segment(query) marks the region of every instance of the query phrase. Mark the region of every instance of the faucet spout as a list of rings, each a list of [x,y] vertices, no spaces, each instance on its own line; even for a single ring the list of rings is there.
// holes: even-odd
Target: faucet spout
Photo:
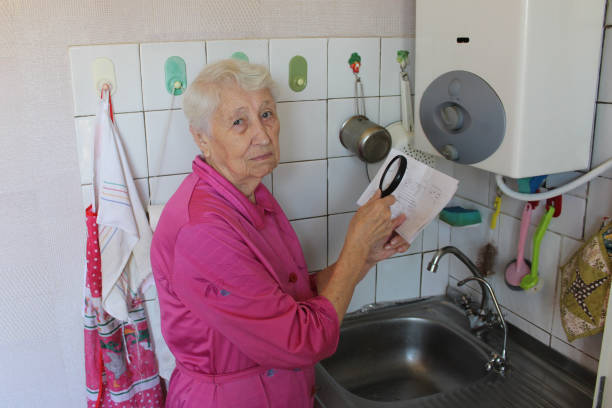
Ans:
[[[483,276],[476,266],[464,253],[454,246],[445,246],[445,247],[438,249],[434,256],[427,266],[427,270],[431,272],[436,272],[440,261],[442,257],[448,254],[452,254],[460,260],[470,271],[474,276],[484,280]],[[487,291],[484,284],[480,281],[479,282],[481,289],[482,295],[479,312],[485,310]]]
[[[485,287],[486,287],[490,295],[493,302],[500,321],[500,323],[504,331],[503,346],[501,353],[501,356],[494,355],[490,361],[488,367],[490,368],[494,368],[498,371],[503,372],[505,368],[507,341],[507,327],[498,302],[494,292],[492,288],[488,282],[484,278],[473,276],[475,277],[469,277],[457,283],[457,285],[460,286],[464,285],[467,281],[475,280]]]

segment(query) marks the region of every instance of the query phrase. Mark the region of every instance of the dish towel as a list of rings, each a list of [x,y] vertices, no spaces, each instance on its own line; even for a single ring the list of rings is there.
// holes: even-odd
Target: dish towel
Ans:
[[[159,379],[157,366],[142,300],[139,295],[133,298],[129,306],[129,319],[131,323],[126,323],[114,318],[104,311],[101,304],[102,279],[100,274],[101,264],[99,253],[97,215],[89,206],[86,211],[88,236],[87,241],[87,263],[84,320],[84,338],[87,394],[87,408],[111,407],[124,408],[155,408],[162,407],[164,403],[164,396]]]
[[[174,367],[174,359],[162,336],[159,305],[154,285],[147,290],[139,291],[144,281],[152,275],[150,252],[152,233],[142,204],[135,186],[118,130],[112,119],[112,110],[110,99],[100,98],[98,105],[94,141],[94,197],[97,213],[97,223],[99,227],[99,241],[101,256],[102,282],[102,306],[105,312],[122,321],[130,321],[130,306],[138,296],[146,295],[145,311],[149,319],[152,337],[160,371],[167,380]]]
[[[605,226],[582,246],[561,269],[561,287],[560,306],[562,323],[568,339],[570,341],[602,332],[605,324],[607,307],[611,284],[612,264],[612,224]]]

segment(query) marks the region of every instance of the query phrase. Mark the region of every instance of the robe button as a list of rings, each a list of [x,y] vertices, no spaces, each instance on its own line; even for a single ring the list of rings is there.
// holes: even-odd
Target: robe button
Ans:
[[[294,283],[296,282],[298,278],[296,274],[294,273],[290,273],[289,277],[289,281],[290,283]]]

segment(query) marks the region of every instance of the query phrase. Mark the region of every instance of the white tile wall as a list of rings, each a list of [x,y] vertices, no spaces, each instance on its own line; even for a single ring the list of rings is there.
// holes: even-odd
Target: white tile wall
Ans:
[[[298,102],[285,102],[277,104],[277,111],[281,125],[280,135],[279,133],[280,156],[281,162],[288,162],[308,160],[323,159],[326,157],[326,101],[302,101]]]
[[[357,52],[361,57],[361,65],[359,75],[363,84],[364,96],[379,96],[380,52],[380,38],[330,38],[328,46],[329,51],[328,78],[328,98],[346,98],[354,96],[354,91],[355,77],[350,67],[348,62],[353,52]]]
[[[376,301],[381,302],[419,297],[420,289],[421,267],[421,254],[411,255],[388,259],[380,262],[377,267]]]
[[[113,115],[120,133],[120,137],[126,154],[133,178],[142,178],[148,176],[143,113],[139,112]],[[93,151],[92,151],[95,128],[95,116],[82,117],[75,118],[75,123],[81,179],[81,184],[87,184],[92,183],[93,171]]]
[[[165,66],[166,60],[172,56],[176,56],[181,58],[185,61],[187,86],[191,83],[206,64],[205,43],[200,41],[187,42],[148,43],[140,45],[140,53],[142,84],[142,94],[144,109],[145,111],[153,110],[170,109],[171,105],[175,108],[182,108],[182,101],[183,95],[175,95],[173,100],[171,95],[166,89]]]
[[[349,157],[334,158],[328,160],[328,212],[332,214],[351,211],[355,211],[359,208],[356,203],[358,199],[369,184],[366,174],[366,170],[365,163],[355,156]]]
[[[399,80],[400,67],[397,61],[397,51],[401,50],[405,50],[409,51],[409,64],[408,69],[411,86],[411,94],[414,93],[415,74],[414,69],[415,56],[414,52],[415,38],[382,38],[381,43],[381,62],[380,85],[380,96],[400,95],[400,78]]]
[[[603,49],[601,69],[599,83],[599,92],[598,101],[603,102],[612,102],[612,33],[610,29],[606,29],[605,32]]]
[[[151,198],[151,203],[154,205],[166,203],[178,188],[187,175],[185,174],[179,174],[181,175],[176,175],[156,177],[149,177],[149,186]]]
[[[309,271],[317,271],[325,268],[327,264],[327,217],[320,217],[294,221],[291,223],[299,239]]]
[[[364,278],[356,287],[352,298],[348,308],[346,312],[351,312],[360,309],[362,306],[376,302],[375,301],[376,289],[376,268],[372,268]]]
[[[598,177],[589,183],[589,197],[587,205],[584,236],[586,240],[599,230],[604,217],[612,218],[612,180],[600,177]]]
[[[196,155],[201,154],[191,135],[188,122],[182,110],[160,111],[145,112],[145,123],[147,138],[149,175],[154,176],[187,173],[191,172],[192,162]]]
[[[379,124],[385,127],[389,125],[394,122],[401,121],[401,115],[400,96],[388,96],[386,97],[381,97],[380,101]]]
[[[198,46],[206,50],[207,60],[201,52],[202,63],[228,57],[235,51],[245,52],[252,61],[269,65],[276,84],[281,122],[281,165],[263,181],[283,206],[301,241],[310,271],[335,262],[342,248],[347,228],[356,208],[354,200],[365,186],[365,166],[340,145],[338,134],[340,125],[353,114],[354,77],[348,66],[349,53],[357,50],[363,58],[362,73],[366,94],[366,113],[370,119],[384,126],[400,119],[399,91],[395,55],[398,47],[413,47],[413,40],[402,38],[318,38],[308,39],[237,40],[156,44],[142,44],[142,56],[138,44],[83,47],[72,47],[70,51],[75,109],[75,126],[78,143],[84,201],[91,201],[91,174],[86,171],[91,166],[90,135],[96,99],[90,65],[95,57],[106,56],[114,60],[118,82],[117,94],[112,96],[117,119],[134,174],[139,191],[145,204],[150,190],[153,204],[165,203],[191,169],[191,162],[198,153],[181,110],[173,110],[167,146],[162,151],[161,144],[168,117],[167,102],[162,93],[150,98],[149,83],[159,83],[159,61],[170,55],[179,55],[181,49]],[[594,233],[604,216],[612,216],[612,178],[607,173],[588,184],[565,195],[562,217],[552,221],[542,245],[541,274],[543,285],[538,292],[514,292],[505,287],[503,270],[516,255],[516,242],[523,203],[506,197],[502,200],[502,214],[492,237],[498,249],[494,275],[488,278],[497,292],[509,321],[538,339],[591,368],[599,354],[601,340],[599,335],[566,344],[558,313],[558,267],[580,243]],[[489,222],[496,190],[492,174],[439,159],[436,168],[461,180],[457,196],[451,203],[481,210],[484,223],[472,228],[453,228],[442,222],[433,222],[413,242],[410,250],[376,266],[357,287],[349,309],[354,311],[365,304],[385,299],[443,294],[449,284],[456,285],[458,279],[467,276],[467,271],[452,255],[443,258],[435,275],[425,269],[436,248],[454,244],[475,261],[479,250],[489,239]],[[612,56],[606,41],[602,71],[593,154],[593,165],[612,156],[610,141],[612,111],[606,102],[612,102]],[[288,88],[288,61],[295,55],[303,55],[308,61],[308,87],[297,94]],[[544,210],[542,205],[533,213],[526,256],[531,257],[531,236]],[[553,175],[550,179],[574,178],[580,173]],[[372,178],[379,167],[381,163],[368,165],[368,172]],[[477,298],[478,284],[464,289]],[[404,287],[411,287],[412,293],[401,292]],[[411,71],[415,59],[411,53]],[[413,284],[403,285],[405,278]]]
[[[337,261],[343,247],[346,234],[350,222],[355,213],[343,213],[345,214],[329,215],[328,220],[328,265],[331,265]]]
[[[438,269],[435,273],[427,270],[427,266],[432,259],[435,253],[435,251],[423,253],[421,279],[421,297],[441,295],[446,294],[446,290],[449,283],[449,266],[450,258],[446,257],[441,259],[438,265]]]
[[[339,134],[341,127],[344,122],[355,114],[354,99],[351,98],[347,99],[329,99],[327,105],[327,153],[328,157],[335,157],[352,155],[352,153],[341,144]],[[378,123],[379,117],[379,98],[374,97],[372,98],[365,98],[365,106],[367,117],[373,122]]]
[[[74,116],[96,115],[96,103],[100,95],[94,85],[92,65],[95,59],[103,57],[111,60],[114,66],[117,86],[112,95],[112,99],[114,112],[134,112],[142,110],[142,97],[138,44],[120,44],[116,45],[80,46],[71,47],[69,51],[72,79],[72,85],[74,104]]]
[[[327,214],[327,197],[326,184],[327,162],[323,160],[280,164],[275,170],[273,174],[273,183],[274,195],[284,210],[289,219],[297,219],[323,216]]]
[[[262,40],[233,40],[211,41],[206,41],[206,48],[207,60],[209,64],[216,62],[223,59],[231,58],[235,52],[241,52],[245,54],[251,63],[262,65],[269,67],[268,48],[268,40]]]
[[[323,38],[314,38],[312,39],[274,39],[269,41],[270,72],[278,87],[277,98],[278,101],[287,101],[308,100],[325,99],[327,96],[327,39]],[[289,86],[289,62],[295,55],[299,55],[305,58],[307,62],[307,85],[305,89],[300,92],[294,92]]]
[[[591,168],[593,168],[612,157],[612,104],[598,104],[597,107],[595,131],[594,136]],[[612,168],[602,174],[603,177],[612,178]],[[612,76],[612,68],[611,68],[609,76]]]

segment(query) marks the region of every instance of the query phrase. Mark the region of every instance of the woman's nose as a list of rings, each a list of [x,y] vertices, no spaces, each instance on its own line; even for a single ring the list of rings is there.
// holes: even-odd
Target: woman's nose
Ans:
[[[254,144],[265,145],[269,144],[271,141],[270,137],[266,128],[260,120],[254,122],[255,124],[253,130],[253,134],[252,136]]]

